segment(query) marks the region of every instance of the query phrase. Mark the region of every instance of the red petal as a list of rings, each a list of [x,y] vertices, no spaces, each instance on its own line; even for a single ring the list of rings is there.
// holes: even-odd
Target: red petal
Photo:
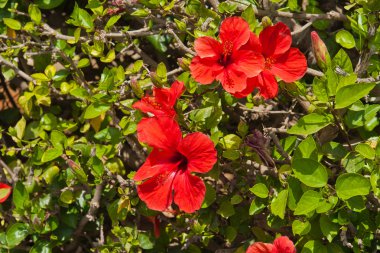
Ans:
[[[260,93],[265,99],[269,99],[274,97],[277,95],[278,91],[278,85],[276,80],[274,76],[271,72],[265,70],[262,72],[257,76],[252,78],[249,78],[247,82],[249,84],[246,86],[251,86],[251,85],[260,89]]]
[[[247,78],[247,85],[245,89],[239,92],[235,93],[230,93],[237,98],[242,98],[246,97],[251,93],[253,92],[254,88],[255,88],[254,83],[253,81],[249,81],[253,78],[249,78],[248,80]]]
[[[272,253],[273,245],[271,244],[259,242],[253,244],[247,249],[246,253]]]
[[[154,100],[154,98],[146,96],[139,101],[138,101],[133,104],[133,108],[137,109],[143,112],[144,113],[151,113],[156,116],[171,114],[171,113],[163,111],[162,109],[155,108],[152,104],[147,101],[152,100]],[[175,110],[174,113],[175,115]]]
[[[12,187],[6,184],[2,183],[0,183],[0,203],[1,203],[5,202],[11,193]]]
[[[153,147],[165,150],[176,150],[177,147],[182,137],[182,135],[178,124],[171,117],[164,117],[143,118],[138,124],[137,129],[137,133],[139,141],[147,144]]]
[[[210,37],[206,36],[198,38],[197,38],[194,43],[194,48],[197,54],[200,58],[212,58],[216,60],[217,59],[221,56],[222,52],[221,43],[216,40]]]
[[[137,181],[141,181],[155,176],[163,171],[167,170],[168,168],[172,168],[177,165],[176,164],[172,162],[173,157],[175,157],[176,153],[169,150],[159,151],[161,150],[155,149],[149,154],[144,164],[140,167],[134,176],[133,180]]]
[[[153,210],[162,211],[166,210],[171,204],[173,199],[172,192],[173,187],[172,187],[175,176],[175,172],[177,168],[174,170],[168,170],[164,173],[161,173],[149,179],[143,183],[137,186],[137,191],[140,199],[144,201],[148,207]]]
[[[265,57],[269,57],[282,54],[289,50],[292,43],[291,33],[288,27],[284,23],[280,22],[274,25],[266,27],[259,35],[260,41],[263,48],[263,54]]]
[[[221,72],[223,71],[224,67],[217,62],[218,61],[211,59],[213,58],[207,58],[203,59],[198,56],[197,56],[192,59],[192,61],[190,65],[190,71],[193,78],[198,82],[202,84],[210,84],[214,81],[216,76]]]
[[[243,18],[237,17],[232,17],[225,19],[222,23],[220,28],[220,32],[219,36],[222,42],[222,43],[227,42],[227,41],[232,42],[234,51],[239,49],[239,48],[245,44],[246,44],[249,39],[250,35],[249,25],[248,24]]]
[[[261,53],[262,51],[262,46],[259,39],[257,35],[252,32],[250,33],[250,37],[248,41],[245,45],[240,48],[242,50],[251,50],[255,52]]]
[[[275,239],[273,244],[274,246],[272,253],[296,253],[296,250],[294,245],[292,241],[286,236],[282,236],[276,239]]]
[[[288,82],[293,82],[300,79],[306,73],[307,67],[307,62],[305,56],[301,53],[299,49],[295,48],[290,48],[287,52],[281,55],[275,59],[275,63],[272,64],[271,72],[282,79],[283,81]]]
[[[174,202],[178,205],[179,209],[183,211],[188,213],[192,213],[200,208],[202,203],[204,199],[206,189],[203,181],[198,177],[192,175],[186,170],[182,170],[178,172],[175,178],[173,186],[174,190]]]
[[[194,172],[205,173],[212,169],[213,165],[216,163],[217,157],[216,159],[217,153],[215,149],[214,145],[210,138],[206,135],[198,132],[187,135],[183,140],[182,140],[178,146],[178,151],[186,157],[188,161],[187,167],[190,172]]]
[[[154,94],[158,103],[162,104],[164,108],[173,108],[178,98],[181,96],[185,89],[183,82],[177,81],[175,81],[170,88],[154,88]]]
[[[232,94],[243,91],[245,88],[246,90],[247,77],[244,73],[236,70],[236,68],[230,66],[229,66],[221,73],[216,77],[217,80],[221,82],[222,85],[226,91]]]
[[[232,54],[232,62],[233,62],[229,68],[234,68],[239,71],[244,73],[247,77],[253,77],[258,75],[264,68],[264,58],[262,54],[251,51],[245,50],[238,50]]]

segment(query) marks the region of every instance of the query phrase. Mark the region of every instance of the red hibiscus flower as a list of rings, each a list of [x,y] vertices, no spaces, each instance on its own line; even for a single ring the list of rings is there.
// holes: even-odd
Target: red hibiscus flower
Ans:
[[[1,203],[5,202],[11,193],[12,187],[6,184],[2,183],[0,183],[0,203]]]
[[[247,249],[246,253],[296,253],[296,250],[294,245],[292,241],[286,236],[282,236],[274,240],[273,244],[271,244],[259,242],[253,244]]]
[[[138,109],[145,113],[150,113],[156,116],[161,116],[165,115],[168,116],[173,117],[177,114],[174,109],[175,104],[178,98],[181,96],[185,89],[183,82],[175,81],[170,88],[159,88],[153,87],[153,96],[145,96],[139,101],[133,104],[133,108]]]
[[[203,181],[198,177],[191,174],[190,172],[205,173],[211,170],[216,161],[216,151],[212,142],[208,136],[198,132],[190,134],[183,138],[178,124],[171,117],[154,117],[142,119],[138,124],[137,131],[139,141],[143,142],[153,147],[153,149],[146,161],[139,169],[134,176],[134,180],[139,181],[145,180],[143,183],[137,186],[138,195],[147,205],[151,209],[160,211],[164,211],[170,206],[173,201],[182,210],[188,213],[192,213],[200,208],[205,195],[205,186]]]
[[[305,57],[298,48],[291,48],[292,40],[291,33],[288,27],[283,23],[280,22],[274,25],[266,27],[260,34],[258,39],[255,34],[251,33],[250,38],[247,44],[243,46],[243,49],[252,49],[260,50],[265,59],[265,69],[258,75],[248,79],[246,89],[240,92],[237,96],[246,96],[253,91],[255,87],[259,88],[262,96],[267,99],[275,97],[278,92],[278,85],[275,76],[279,77],[284,81],[289,83],[298,80],[303,77],[307,69],[307,62]]]
[[[250,32],[248,23],[243,19],[239,17],[231,17],[223,21],[220,28],[219,41],[207,36],[201,37],[195,40],[194,48],[197,54],[193,59],[190,65],[190,70],[193,77],[196,81],[202,84],[209,84],[216,80],[220,81],[226,91],[234,95],[246,89],[247,83],[247,78],[256,76],[264,69],[264,57],[254,49],[244,49],[240,48],[250,39]]]

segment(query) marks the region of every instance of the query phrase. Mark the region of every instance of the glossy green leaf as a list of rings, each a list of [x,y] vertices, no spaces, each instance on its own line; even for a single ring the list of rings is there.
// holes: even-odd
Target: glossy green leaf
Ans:
[[[354,173],[347,173],[339,176],[336,182],[335,186],[338,197],[344,200],[346,200],[350,198],[355,196],[368,195],[370,191],[371,187],[370,180],[361,175]]]
[[[365,96],[375,87],[375,83],[358,83],[356,84],[348,85],[341,88],[337,91],[337,94],[335,100],[335,109],[339,109],[347,107],[360,99]]]
[[[297,159],[293,160],[292,165],[293,170],[296,178],[297,178],[303,183],[308,186],[313,187],[322,187],[326,185],[328,178],[328,176],[326,168],[321,164],[317,161],[311,159],[305,158],[300,158],[302,159]]]
[[[307,135],[312,134],[317,132],[328,125],[331,124],[332,120],[332,116],[330,115],[323,115],[315,113],[311,113],[303,117],[292,127],[288,130],[289,135],[290,134],[303,135]]]

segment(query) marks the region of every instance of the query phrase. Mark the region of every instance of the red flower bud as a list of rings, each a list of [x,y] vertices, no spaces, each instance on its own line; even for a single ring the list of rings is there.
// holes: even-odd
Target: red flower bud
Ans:
[[[317,32],[314,31],[312,32],[311,33],[312,47],[314,55],[316,59],[318,65],[322,70],[326,70],[327,67],[330,63],[330,56],[328,52],[327,48],[324,42],[322,41],[317,33]]]

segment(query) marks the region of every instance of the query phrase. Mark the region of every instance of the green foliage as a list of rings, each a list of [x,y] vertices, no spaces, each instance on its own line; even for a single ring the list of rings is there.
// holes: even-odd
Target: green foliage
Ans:
[[[0,207],[0,252],[75,252],[79,247],[85,252],[244,252],[251,241],[269,242],[280,233],[289,236],[301,253],[379,252],[380,157],[379,118],[380,33],[378,12],[380,5],[376,0],[338,1],[339,5],[316,0],[304,1],[271,1],[268,10],[262,11],[261,1],[221,1],[217,8],[208,1],[191,0],[187,1],[148,0],[134,1],[62,1],[40,0],[30,1],[0,0],[0,51],[1,79],[0,128],[0,181],[12,185],[12,194]],[[184,134],[200,131],[210,136],[218,152],[218,161],[212,170],[202,177],[207,189],[201,209],[192,214],[181,213],[175,206],[166,212],[152,211],[139,199],[133,177],[151,150],[136,139],[137,124],[144,115],[131,106],[146,94],[152,94],[154,87],[169,87],[174,80],[184,81],[186,90],[176,104],[177,119]],[[204,36],[218,37],[220,24],[228,16],[241,16],[248,22],[250,30],[258,35],[266,24],[279,22],[276,16],[284,12],[296,13],[291,23],[308,26],[294,33],[293,42],[308,58],[309,68],[315,69],[294,83],[279,82],[279,95],[273,100],[263,100],[256,91],[245,98],[236,98],[224,91],[219,82],[201,86],[192,78],[189,70],[195,39]],[[328,48],[331,57],[321,71],[310,54],[310,30],[316,30]],[[161,235],[156,238],[151,218],[157,216]],[[334,13],[326,18],[325,13],[344,7],[343,14]],[[269,14],[262,23],[262,12]],[[321,15],[311,18],[303,13]],[[0,190],[0,198],[7,193]]]

